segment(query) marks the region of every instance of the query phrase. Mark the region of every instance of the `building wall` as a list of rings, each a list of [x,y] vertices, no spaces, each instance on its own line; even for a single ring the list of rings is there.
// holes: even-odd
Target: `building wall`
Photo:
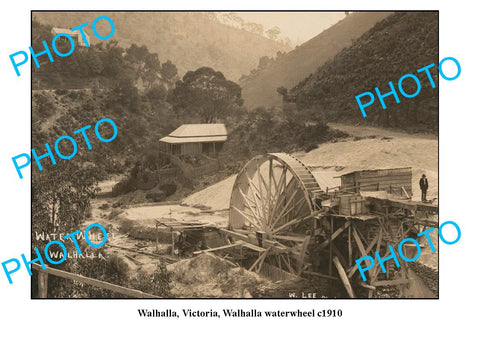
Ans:
[[[186,155],[184,156],[193,155],[201,154],[202,152],[202,143],[184,143],[186,144],[181,144],[182,152],[181,150],[181,155]]]
[[[346,188],[347,191],[358,193],[360,190],[365,191],[386,191],[393,194],[397,194],[401,195],[401,188],[404,187],[408,194],[412,196],[412,172],[411,168],[402,168],[398,169],[391,169],[371,170],[359,171],[354,173],[343,175],[341,178],[342,184],[342,188]]]
[[[160,142],[160,150],[163,152],[174,155],[182,155],[186,156],[203,154],[210,155],[216,155],[222,149],[224,142],[195,143],[173,144],[162,142]]]

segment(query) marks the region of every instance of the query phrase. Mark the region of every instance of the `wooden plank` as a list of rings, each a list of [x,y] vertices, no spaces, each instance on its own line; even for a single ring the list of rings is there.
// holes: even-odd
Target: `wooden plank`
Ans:
[[[385,280],[373,282],[372,281],[371,285],[377,287],[382,286],[395,285],[399,285],[411,283],[409,279],[397,279],[395,280]]]
[[[268,249],[265,249],[265,251],[259,255],[259,256],[256,260],[251,266],[248,270],[248,271],[252,271],[260,262],[261,261],[263,262],[264,257],[265,257],[268,252]]]
[[[125,257],[133,262],[137,265],[142,265],[143,263],[141,261],[137,260],[131,256],[127,254],[125,254]]]
[[[350,298],[355,298],[355,295],[347,276],[344,269],[335,255],[333,258],[333,262],[335,265],[340,276],[340,278],[345,287]]]
[[[296,275],[296,273],[293,268],[292,268],[290,263],[281,255],[280,256],[281,258],[284,262],[287,268],[290,272],[291,273]]]
[[[221,229],[220,232],[227,235],[227,236],[231,236],[245,241],[248,241],[249,239],[247,235],[240,233],[240,231],[238,232],[227,229]]]
[[[274,202],[272,213],[268,221],[268,225],[272,225],[273,218],[275,218],[275,215],[279,205],[282,200],[280,196],[285,193],[281,190],[282,183],[283,183],[286,176],[287,169],[286,168],[282,168],[282,173],[280,177],[278,182],[276,181],[274,176],[273,175],[273,179],[275,186],[275,193]]]
[[[258,264],[257,267],[256,272],[259,273],[262,268],[262,266],[268,254],[272,248],[272,247],[268,248],[264,253],[263,255],[262,253],[262,258]]]
[[[377,242],[379,237],[378,233],[372,240],[370,244],[368,246],[366,250],[367,255],[375,245]],[[382,229],[380,228],[379,228],[380,230]]]
[[[250,220],[250,216],[246,214],[247,213],[241,210],[235,206],[233,208],[244,217],[246,221],[247,221],[253,226],[255,226],[259,228],[261,226],[260,222],[256,222],[251,219]]]
[[[248,247],[254,250],[260,251],[264,251],[265,249],[249,243],[251,241],[248,236],[239,232],[230,230],[228,229],[219,229],[219,232],[227,235],[241,240],[246,241],[244,245],[246,247]],[[277,252],[281,253],[291,249],[277,242],[269,240],[263,240],[263,244],[266,246],[273,246],[275,252]],[[251,248],[256,246],[256,249]]]
[[[281,211],[277,215],[276,211],[275,213],[277,216],[273,223],[272,222],[271,226],[275,227],[278,222],[286,215],[291,211],[286,211],[287,208],[296,196],[296,195],[299,191],[301,189],[297,187],[293,189],[295,189],[288,200],[285,204]],[[275,233],[287,227],[284,225],[280,227],[275,229],[274,232]],[[290,223],[292,222],[291,220],[289,225],[287,222],[287,226],[289,226],[295,223]]]
[[[253,180],[249,177],[248,173],[244,173],[248,181],[253,194],[254,200],[256,204],[255,205],[257,208],[257,213],[260,214],[261,211],[263,214],[263,209],[261,209],[262,205],[261,201],[261,195],[258,188],[256,188],[256,186],[253,182]],[[259,215],[259,221],[261,221],[261,225],[265,225],[267,221],[263,218],[266,217],[262,214],[261,216]]]
[[[347,263],[343,255],[336,246],[332,243],[332,248],[333,254],[334,254],[339,258],[340,262],[345,268],[347,267]]]
[[[154,257],[161,258],[168,261],[172,263],[178,261],[178,259],[174,257],[164,254],[163,255],[159,254],[151,253],[133,249],[115,245],[109,244],[107,244],[103,246],[117,248],[137,253]]]
[[[245,243],[242,241],[237,241],[236,243],[228,245],[218,247],[214,248],[205,249],[205,250],[194,251],[193,254],[195,255],[203,253],[212,252],[220,250],[222,250],[241,246]]]
[[[305,238],[302,245],[298,262],[297,271],[298,275],[301,275],[303,269],[303,265],[306,252],[311,236],[309,235],[305,237]]]
[[[401,187],[401,188],[403,192],[408,199],[412,198],[411,197],[406,190],[404,186]]]
[[[394,180],[399,180],[403,179],[407,181],[410,180],[410,184],[411,182],[411,178],[412,178],[411,174],[405,173],[400,173],[395,175],[387,174],[381,174],[369,176],[360,176],[359,180],[360,179],[362,183],[369,180],[383,181]]]
[[[351,233],[351,228],[349,228],[348,231],[348,265],[351,266],[352,266],[352,249],[352,245],[351,240],[352,242]]]
[[[42,270],[38,272],[38,298],[47,298],[48,290],[48,274]]]
[[[309,271],[305,271],[302,273],[306,274],[320,277],[329,279],[338,281],[339,279],[339,278],[332,276],[315,272]]]
[[[380,230],[380,234],[375,237],[371,242],[369,246],[367,247],[366,252],[368,254],[376,243],[377,243],[379,237],[381,237],[381,228],[379,228]],[[355,273],[358,268],[358,266],[357,265],[349,264],[350,268],[348,270],[348,278],[351,278]],[[374,255],[373,257],[375,258]]]
[[[375,291],[376,289],[376,287],[371,285],[366,284],[362,282],[363,283],[359,283],[360,286],[370,290]]]
[[[381,245],[383,237],[383,219],[379,217],[378,219],[380,228],[379,233],[376,250],[376,252],[380,252]],[[376,279],[378,275],[380,268],[380,267],[378,264],[378,262],[375,262],[374,266],[372,269],[371,282],[374,282]]]
[[[52,268],[48,267],[44,269],[37,263],[32,264],[32,269],[37,270],[44,273],[87,284],[94,286],[98,288],[106,289],[114,292],[132,297],[139,298],[161,298],[161,297],[146,293],[133,289],[128,288],[120,286],[106,282],[76,274]]]
[[[309,219],[322,214],[322,212],[318,211],[316,211],[304,217],[299,218],[292,220],[281,226],[275,229],[274,229],[273,233],[277,233],[282,230],[294,224],[296,224],[300,223],[305,220]]]
[[[357,232],[356,228],[353,228],[352,232],[353,234],[354,239],[363,257],[367,256],[367,254],[363,244]]]
[[[250,210],[254,217],[257,222],[258,223],[253,223],[248,219],[250,223],[251,223],[259,228],[262,226],[262,221],[263,221],[260,215],[259,214],[258,208],[259,208],[257,204],[255,204],[256,209],[254,209],[249,200],[250,200],[247,195],[243,193],[243,192],[239,187],[238,190],[244,200],[244,201],[247,205],[247,208]],[[237,207],[233,207],[239,212],[242,214],[242,212]]]
[[[282,235],[273,235],[274,238],[277,239],[290,241],[299,242],[299,243],[304,241],[305,237],[300,236]]]
[[[333,258],[333,242],[332,238],[333,232],[333,219],[334,219],[331,215],[330,220],[330,228],[329,247],[329,275],[332,276],[332,268],[333,262],[332,264]],[[345,225],[347,223],[346,221]]]
[[[363,257],[367,256],[367,251],[366,251],[362,242],[356,230],[353,226],[352,231],[353,236],[358,248],[360,251]],[[348,277],[351,278],[354,274],[358,268],[358,267],[355,263],[355,265],[351,267],[348,271]],[[370,273],[369,276],[371,277]],[[369,273],[369,272],[370,271],[366,272]]]
[[[331,237],[332,242],[337,237],[347,228],[351,225],[351,221],[347,221],[344,225],[335,231]],[[322,249],[328,245],[329,245],[330,241],[330,237],[329,239],[325,241],[319,245],[319,248]]]

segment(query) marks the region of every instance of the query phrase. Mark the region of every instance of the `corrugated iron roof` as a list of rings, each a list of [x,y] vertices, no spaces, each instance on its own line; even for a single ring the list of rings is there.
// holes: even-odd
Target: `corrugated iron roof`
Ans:
[[[69,29],[53,27],[51,31],[54,35],[61,33],[64,33],[72,36],[77,35],[81,36],[80,35],[82,34],[78,31],[72,31]],[[88,38],[88,35],[85,31],[85,34]]]
[[[390,168],[372,169],[367,169],[352,171],[347,173],[343,173],[342,176],[345,175],[349,175],[354,173],[365,172],[381,171],[390,170],[412,170],[412,167],[399,167],[395,168]]]
[[[224,124],[184,124],[172,132],[167,136],[160,139],[160,141],[173,144],[182,143],[207,142],[223,142],[227,140],[227,132],[226,128]]]
[[[184,124],[169,134],[169,136],[174,137],[190,137],[211,136],[226,136],[227,134],[226,128],[224,124]]]
[[[161,138],[160,141],[172,144],[192,143],[205,142],[223,142],[227,140],[227,136],[216,136],[194,137],[185,137],[181,138],[175,137],[168,136]]]

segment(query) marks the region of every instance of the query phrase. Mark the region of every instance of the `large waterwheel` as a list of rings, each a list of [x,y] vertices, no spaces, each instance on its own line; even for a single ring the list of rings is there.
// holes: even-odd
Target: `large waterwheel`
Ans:
[[[350,282],[355,284],[357,291],[372,297],[379,286],[398,286],[399,296],[408,296],[407,288],[411,281],[407,261],[400,260],[401,266],[386,261],[386,269],[374,260],[377,256],[385,257],[390,254],[390,246],[397,249],[401,241],[409,234],[412,227],[418,220],[417,211],[428,210],[437,215],[439,208],[399,197],[381,198],[367,193],[361,196],[347,188],[340,187],[324,192],[309,168],[294,156],[283,153],[271,153],[251,159],[238,174],[232,191],[229,214],[229,230],[221,231],[227,235],[229,244],[218,249],[240,248],[238,257],[253,270],[263,273],[267,266],[267,276],[273,273],[277,280],[283,273],[319,277],[342,282],[349,297],[356,297]],[[367,272],[360,273],[356,260],[361,258],[368,266],[372,262]],[[435,227],[438,223],[434,218],[430,223]]]
[[[230,228],[238,232],[248,233],[266,241],[267,246],[274,243],[282,247],[286,247],[290,250],[280,255],[286,266],[291,271],[300,272],[306,250],[316,223],[315,216],[321,213],[314,197],[322,191],[310,170],[299,160],[294,156],[284,153],[270,153],[265,155],[258,156],[249,161],[240,172],[233,187],[230,204]]]
[[[265,155],[257,156],[247,163],[238,175],[232,191],[230,206],[230,226],[234,229],[250,229],[260,232],[265,233],[268,239],[285,239],[280,236],[291,232],[302,232],[313,225],[312,215],[318,209],[313,198],[315,194],[321,192],[319,185],[309,169],[299,160],[294,156],[284,153],[270,153]]]

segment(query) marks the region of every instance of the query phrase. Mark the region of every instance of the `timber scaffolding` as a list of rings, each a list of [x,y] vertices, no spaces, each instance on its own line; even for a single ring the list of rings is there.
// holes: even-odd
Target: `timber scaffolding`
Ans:
[[[399,269],[385,261],[386,273],[382,271],[377,261],[372,269],[367,272],[368,279],[365,283],[360,277],[355,260],[366,255],[376,259],[375,252],[379,252],[382,258],[388,256],[389,244],[395,249],[404,238],[422,231],[426,227],[438,227],[438,205],[412,201],[411,168],[368,170],[366,174],[356,171],[355,178],[368,178],[368,183],[364,184],[357,182],[352,186],[348,185],[352,178],[351,174],[342,175],[342,185],[335,188],[322,188],[309,168],[293,155],[276,153],[256,157],[247,163],[237,177],[231,196],[229,227],[218,231],[225,236],[226,244],[202,251],[225,253],[232,258],[243,263],[249,270],[266,275],[275,281],[301,277],[319,277],[342,282],[349,297],[364,296],[373,297],[378,286],[396,286],[399,291],[399,297],[403,297],[413,279],[406,262],[399,258],[400,265]],[[409,248],[404,244],[403,254],[409,254]],[[369,191],[362,191],[363,184]]]
[[[400,293],[399,297],[405,296],[405,291],[415,280],[408,269],[408,263],[399,258],[399,269],[385,261],[386,273],[382,272],[377,260],[372,269],[367,272],[368,282],[362,281],[354,260],[367,255],[376,258],[375,251],[385,258],[390,244],[395,250],[402,239],[426,228],[438,228],[438,204],[411,201],[411,168],[371,170],[342,175],[342,185],[322,188],[319,182],[309,168],[294,156],[283,153],[274,153],[256,157],[247,163],[237,176],[231,195],[228,226],[223,228],[208,223],[156,220],[156,235],[160,231],[171,233],[171,255],[138,252],[159,258],[168,263],[177,262],[181,256],[175,256],[175,249],[181,249],[178,234],[190,235],[181,241],[190,248],[190,255],[212,252],[223,255],[223,259],[236,261],[250,270],[268,277],[274,281],[318,277],[344,286],[349,297],[365,296],[372,297],[379,286],[397,286]],[[153,295],[50,268],[44,270],[34,263],[31,268],[39,271],[39,297],[47,298],[47,279],[49,274],[95,286],[133,297],[144,298],[156,298]],[[408,248],[402,252],[408,254]],[[350,184],[353,177],[354,185]]]

